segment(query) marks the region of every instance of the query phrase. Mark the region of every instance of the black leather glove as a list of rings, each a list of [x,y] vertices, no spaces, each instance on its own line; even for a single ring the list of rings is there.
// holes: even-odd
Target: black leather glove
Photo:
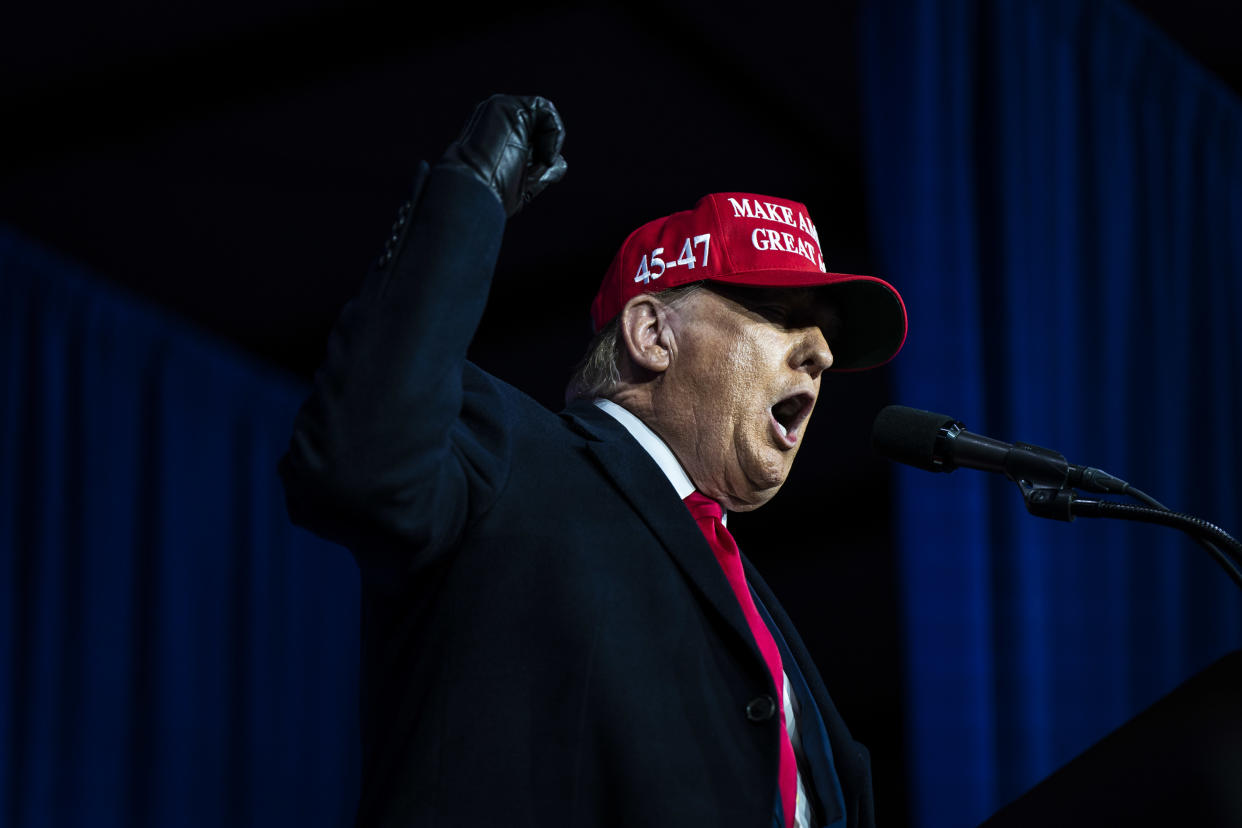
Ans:
[[[560,116],[551,102],[541,97],[501,95],[492,96],[479,104],[457,140],[447,148],[440,164],[471,175],[488,186],[497,194],[508,216],[512,216],[546,187],[562,178],[566,170],[566,162],[560,154],[565,132]]]

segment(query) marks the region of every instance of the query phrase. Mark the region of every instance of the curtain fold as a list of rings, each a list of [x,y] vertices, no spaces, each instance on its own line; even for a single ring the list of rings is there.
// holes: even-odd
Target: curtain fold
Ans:
[[[1242,106],[1228,90],[1123,3],[1087,0],[870,0],[863,15],[862,42],[871,223],[881,275],[898,284],[911,310],[911,337],[895,365],[897,402],[954,415],[977,433],[1055,448],[1074,462],[1106,469],[1178,510],[1204,517],[1235,533],[1242,528],[1239,443],[1242,295]],[[906,648],[911,813],[917,826],[972,826],[1242,641],[1242,596],[1203,551],[1172,529],[1080,519],[1068,525],[1030,517],[1013,483],[967,470],[940,476],[903,468],[898,472],[896,509]]]
[[[289,524],[275,467],[305,389],[91,278],[84,270],[0,226],[0,607],[0,823],[13,826],[339,825],[350,822],[357,794],[357,572],[348,554]]]

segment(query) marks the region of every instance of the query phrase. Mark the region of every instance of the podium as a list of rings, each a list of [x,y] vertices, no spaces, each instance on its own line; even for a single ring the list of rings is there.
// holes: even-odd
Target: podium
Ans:
[[[1242,826],[1242,650],[1227,655],[1188,680],[982,823],[980,828],[1099,826]]]

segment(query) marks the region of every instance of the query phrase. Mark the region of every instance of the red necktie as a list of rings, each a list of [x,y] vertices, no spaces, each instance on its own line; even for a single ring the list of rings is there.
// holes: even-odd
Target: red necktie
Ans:
[[[770,631],[758,613],[746,582],[738,546],[722,521],[723,510],[720,504],[695,490],[684,501],[712,549],[739,603],[761,653],[771,673],[777,692],[777,701],[781,722],[780,757],[778,773],[779,787],[786,826],[793,826],[795,817],[797,780],[796,761],[788,734],[784,711],[784,676],[780,653]]]

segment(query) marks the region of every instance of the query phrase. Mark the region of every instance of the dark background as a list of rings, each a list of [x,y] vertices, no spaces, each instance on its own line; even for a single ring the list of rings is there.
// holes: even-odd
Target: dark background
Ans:
[[[709,2],[511,6],[499,11],[465,3],[428,7],[279,0],[238,0],[177,6],[132,0],[104,6],[29,4],[8,11],[0,58],[7,151],[0,186],[0,219],[253,357],[309,381],[338,308],[354,293],[383,240],[419,159],[436,159],[480,99],[495,91],[541,94],[558,104],[567,126],[568,176],[510,223],[487,314],[471,355],[483,366],[555,408],[570,367],[588,339],[587,305],[623,235],[645,220],[691,206],[705,191],[740,190],[791,197],[810,206],[830,270],[875,273],[866,220],[856,29],[863,2],[754,4],[733,11]],[[890,398],[886,368],[826,383],[807,446],[787,489],[771,506],[731,524],[799,623],[850,726],[872,749],[885,822],[903,820],[901,660],[894,553],[888,532],[888,470],[867,448],[871,418]],[[1242,89],[1237,3],[1135,0],[1134,6],[1235,90]]]

